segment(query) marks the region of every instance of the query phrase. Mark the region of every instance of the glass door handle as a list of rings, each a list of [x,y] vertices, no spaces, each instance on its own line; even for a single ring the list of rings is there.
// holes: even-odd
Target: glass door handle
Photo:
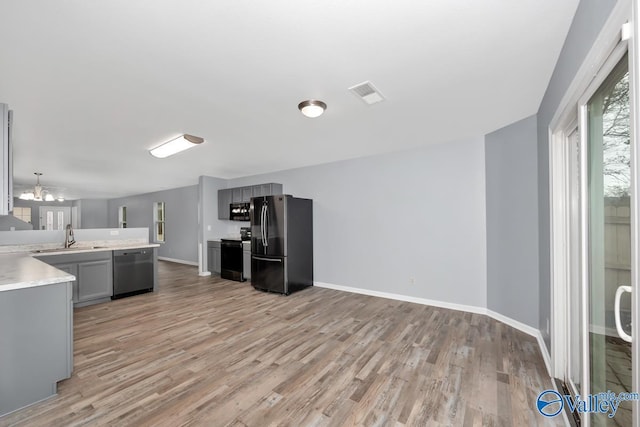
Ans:
[[[632,286],[619,286],[616,292],[614,302],[614,308],[615,322],[618,335],[625,341],[630,342],[632,341],[632,337],[623,330],[620,317],[620,301],[621,297],[624,292],[632,292]]]

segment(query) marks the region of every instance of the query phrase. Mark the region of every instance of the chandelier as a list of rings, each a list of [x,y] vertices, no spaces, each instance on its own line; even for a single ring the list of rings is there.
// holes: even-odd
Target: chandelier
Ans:
[[[24,191],[18,198],[22,200],[39,201],[53,201],[57,199],[49,192],[44,189],[40,184],[39,179],[43,174],[38,172],[34,172],[37,178],[36,184],[32,191]],[[56,200],[60,201],[64,201],[64,198],[60,197]]]

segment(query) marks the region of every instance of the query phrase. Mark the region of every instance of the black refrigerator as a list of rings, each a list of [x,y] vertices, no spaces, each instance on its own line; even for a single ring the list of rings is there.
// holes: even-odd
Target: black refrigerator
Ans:
[[[251,233],[251,282],[253,287],[259,290],[274,292],[286,295],[296,291],[313,285],[313,226],[312,199],[297,198],[290,195],[275,195],[252,198],[250,206]]]

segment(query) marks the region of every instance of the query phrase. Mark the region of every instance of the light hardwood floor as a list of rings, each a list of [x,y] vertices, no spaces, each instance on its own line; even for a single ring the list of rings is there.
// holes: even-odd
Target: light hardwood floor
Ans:
[[[534,403],[539,392],[551,387],[535,339],[485,316],[313,287],[287,297],[255,291],[249,284],[223,280],[218,277],[198,277],[196,267],[160,262],[160,291],[75,310],[75,357],[73,377],[60,383],[57,396],[0,419],[0,425],[37,426],[103,425],[134,426],[400,425],[426,426],[561,425],[561,419],[548,420],[537,414]]]

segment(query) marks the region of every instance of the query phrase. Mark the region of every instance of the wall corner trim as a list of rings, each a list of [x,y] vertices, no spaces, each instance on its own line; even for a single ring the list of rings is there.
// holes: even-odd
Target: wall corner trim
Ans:
[[[342,291],[402,301],[472,313],[477,314],[485,315],[516,329],[536,339],[547,370],[547,374],[551,377],[550,358],[548,350],[544,342],[541,332],[535,328],[491,310],[481,307],[446,302],[391,293],[333,284],[315,281],[313,286]]]

